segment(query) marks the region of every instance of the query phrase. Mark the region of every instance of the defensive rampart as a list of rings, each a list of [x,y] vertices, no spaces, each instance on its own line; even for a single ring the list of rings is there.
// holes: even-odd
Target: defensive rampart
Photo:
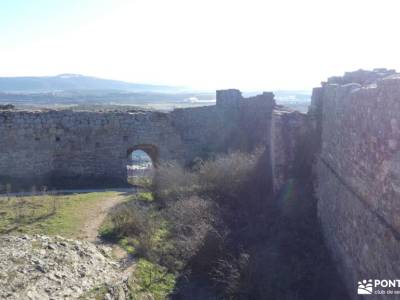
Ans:
[[[269,142],[271,114],[275,104],[273,94],[269,93],[246,99],[236,89],[217,92],[217,104],[213,106],[185,109],[177,109],[170,113],[165,113],[150,111],[124,112],[80,112],[63,110],[59,111],[16,111],[10,110],[0,112],[0,180],[3,184],[8,183],[31,185],[66,186],[88,186],[92,185],[111,186],[126,184],[126,167],[129,155],[134,149],[142,149],[151,156],[155,164],[172,159],[186,164],[197,157],[228,151],[232,149],[251,150],[259,144],[268,146]]]
[[[375,70],[374,72],[360,71],[347,74],[343,77],[331,78],[319,88],[314,90],[311,108],[309,114],[316,122],[316,130],[319,134],[320,145],[317,156],[316,172],[317,178],[318,211],[326,239],[346,279],[350,293],[356,297],[357,281],[364,279],[398,279],[400,275],[400,100],[400,76],[391,71],[383,70]]]

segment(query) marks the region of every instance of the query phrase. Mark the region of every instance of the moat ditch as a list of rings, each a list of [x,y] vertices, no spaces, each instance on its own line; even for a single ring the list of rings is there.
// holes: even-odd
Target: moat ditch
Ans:
[[[139,272],[144,279],[147,291],[167,295],[172,299],[287,299],[328,300],[349,299],[346,289],[324,242],[316,210],[317,201],[315,197],[310,173],[287,180],[279,194],[273,196],[264,153],[246,154],[240,152],[226,155],[221,155],[212,160],[200,162],[189,170],[173,164],[163,165],[158,168],[150,190],[132,201],[123,204],[111,213],[108,225],[103,228],[103,236],[123,244],[134,257],[143,262]],[[159,274],[157,283],[149,281],[149,274]]]

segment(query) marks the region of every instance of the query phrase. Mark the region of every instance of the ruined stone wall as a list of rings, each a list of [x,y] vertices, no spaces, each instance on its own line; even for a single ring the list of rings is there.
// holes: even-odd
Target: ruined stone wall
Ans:
[[[271,134],[271,149],[270,153],[271,157],[271,161],[273,185],[273,190],[276,195],[290,179],[296,176],[299,177],[299,173],[303,167],[303,162],[309,163],[305,161],[306,157],[307,145],[308,122],[307,117],[305,114],[282,107],[281,107],[274,110],[272,117]]]
[[[253,151],[257,146],[269,147],[271,124],[271,118],[272,112],[275,106],[274,95],[271,93],[266,93],[250,98],[243,98],[239,90],[225,90],[217,92],[217,102],[216,106],[212,106],[186,109],[177,109],[171,113],[174,125],[181,137],[185,150],[185,160],[189,161],[196,157],[205,157],[232,150]]]
[[[321,133],[321,143],[316,166],[318,206],[318,212],[323,228],[325,237],[340,267],[351,295],[356,296],[357,280],[374,278],[381,279],[398,279],[400,272],[400,92],[400,77],[389,72],[389,77],[368,74],[368,79],[375,76],[376,80],[372,83],[356,76],[347,75],[344,79],[331,81],[314,90],[310,117],[317,119],[316,131]],[[352,79],[353,83],[347,82],[348,77]],[[319,111],[319,117],[315,118]]]
[[[60,111],[39,112],[25,111],[15,112],[8,111],[0,113],[0,176],[3,182],[13,181],[18,182],[24,181],[42,184],[62,183],[67,186],[71,183],[85,185],[91,182],[101,185],[102,183],[119,184],[126,181],[126,167],[128,156],[128,150],[135,145],[148,144],[157,145],[159,149],[159,155],[161,159],[179,159],[181,155],[180,137],[175,131],[168,114],[164,114],[156,112],[120,113],[107,113]]]
[[[242,144],[251,149],[268,140],[270,129],[271,112],[275,104],[272,93],[267,93],[248,99],[243,98],[239,91],[232,90],[218,93],[216,106],[185,109],[179,109],[170,113],[150,112],[83,112],[61,111],[0,111],[0,183],[12,183],[30,185],[69,186],[88,185],[114,186],[126,184],[126,167],[130,150],[140,148],[145,151],[149,145],[157,151],[157,161],[175,160],[182,163],[188,163],[196,157],[203,157],[212,153],[219,153],[234,149],[243,149]]]

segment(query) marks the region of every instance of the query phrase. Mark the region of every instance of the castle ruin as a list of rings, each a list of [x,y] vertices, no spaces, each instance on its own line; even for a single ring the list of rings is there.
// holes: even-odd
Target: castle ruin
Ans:
[[[151,111],[117,112],[29,111],[0,111],[0,181],[27,185],[74,186],[84,185],[119,186],[126,184],[126,164],[132,151],[140,149],[149,154],[155,164],[173,160],[185,164],[198,157],[235,150],[250,151],[261,145],[265,148],[267,159],[265,167],[269,169],[271,189],[277,194],[292,177],[301,176],[301,170],[306,167],[313,168],[313,182],[318,200],[318,213],[326,240],[342,273],[345,277],[351,295],[355,295],[355,285],[360,279],[379,278],[396,279],[400,271],[400,159],[400,75],[393,70],[377,69],[373,71],[359,71],[347,73],[342,77],[332,77],[320,87],[314,88],[309,112],[305,114],[276,105],[273,93],[267,93],[244,99],[238,90],[217,91],[217,102],[215,106],[181,109],[166,113]]]

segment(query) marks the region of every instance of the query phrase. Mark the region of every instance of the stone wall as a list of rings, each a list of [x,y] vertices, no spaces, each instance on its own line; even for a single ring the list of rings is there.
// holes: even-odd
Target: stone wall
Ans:
[[[58,182],[64,185],[77,184],[103,183],[118,184],[126,178],[126,167],[128,156],[128,151],[132,146],[151,144],[158,146],[160,159],[178,159],[182,156],[180,152],[182,150],[180,137],[171,123],[169,115],[156,112],[120,113],[109,113],[58,111],[39,112],[27,111],[13,112],[7,111],[0,113],[0,173],[4,183],[9,179],[19,182],[32,182],[52,185]]]
[[[274,111],[272,116],[271,135],[271,159],[273,187],[274,194],[277,194],[290,179],[298,175],[304,168],[303,162],[306,157],[305,153],[307,150],[306,144],[308,131],[308,122],[305,114],[282,107],[277,107]]]
[[[135,149],[141,149],[148,152],[156,162],[176,160],[182,163],[188,163],[196,157],[202,157],[208,154],[225,152],[234,149],[251,150],[260,144],[266,145],[269,140],[271,115],[275,104],[272,92],[247,99],[243,98],[238,90],[218,91],[216,106],[185,109],[178,109],[170,113],[163,113],[150,111],[126,112],[76,112],[64,110],[58,111],[0,111],[0,183],[11,183],[23,185],[74,186],[88,186],[92,185],[111,186],[126,184],[126,166],[130,152]]]
[[[380,69],[374,72],[367,72],[360,77],[361,72],[352,75],[348,73],[342,78],[329,81],[320,88],[314,90],[310,114],[310,118],[316,122],[316,132],[320,133],[320,147],[316,166],[318,206],[318,211],[326,240],[339,265],[351,295],[356,296],[357,281],[364,279],[398,279],[400,274],[400,178],[400,77],[389,70],[385,76],[385,70]],[[372,83],[369,78],[375,78]]]

